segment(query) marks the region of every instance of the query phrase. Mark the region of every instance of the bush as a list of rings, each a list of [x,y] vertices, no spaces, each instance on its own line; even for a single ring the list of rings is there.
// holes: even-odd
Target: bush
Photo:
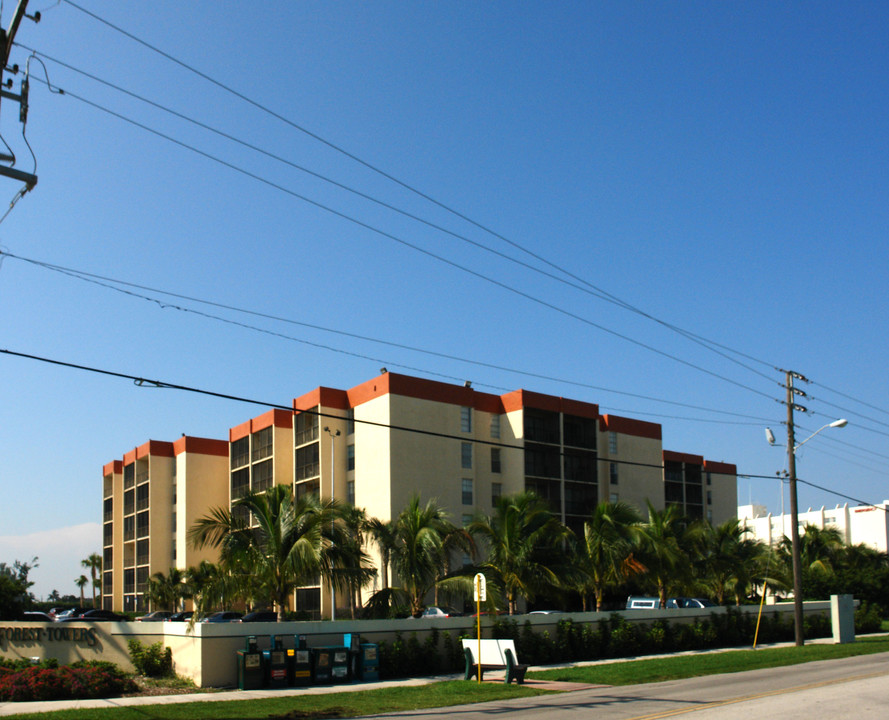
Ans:
[[[131,661],[138,674],[148,677],[162,677],[172,675],[173,664],[171,649],[163,646],[161,641],[148,646],[143,645],[139,640],[129,639],[128,644]]]
[[[135,683],[116,667],[111,671],[103,667],[95,667],[79,663],[75,665],[52,668],[33,666],[18,670],[10,670],[0,667],[0,701],[24,702],[63,699],[86,699],[110,697],[137,690]]]
[[[871,633],[881,631],[883,611],[879,605],[863,602],[855,612],[855,629],[856,633]]]

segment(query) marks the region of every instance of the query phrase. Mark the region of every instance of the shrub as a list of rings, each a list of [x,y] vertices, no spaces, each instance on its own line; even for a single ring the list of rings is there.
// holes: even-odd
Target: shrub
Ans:
[[[10,670],[0,667],[0,701],[23,702],[62,699],[86,699],[116,696],[126,692],[134,692],[137,688],[132,680],[128,678],[115,666],[113,671],[100,667],[85,666],[84,665],[50,668],[34,666],[19,670]]]
[[[138,674],[148,677],[160,677],[172,675],[172,653],[170,649],[163,646],[162,641],[146,646],[136,639],[129,639],[128,645],[131,661]]]

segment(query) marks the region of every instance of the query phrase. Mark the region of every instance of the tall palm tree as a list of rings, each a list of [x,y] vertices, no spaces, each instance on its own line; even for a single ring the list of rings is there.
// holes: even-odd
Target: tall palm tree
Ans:
[[[291,596],[298,586],[312,583],[319,573],[330,575],[334,568],[338,552],[342,556],[346,548],[346,537],[338,520],[338,504],[334,501],[321,502],[314,494],[295,499],[290,485],[276,485],[261,493],[249,493],[234,502],[231,508],[216,508],[195,523],[188,533],[195,547],[219,547],[223,564],[233,568],[247,569],[273,602],[281,620],[288,608]],[[239,508],[246,509],[256,525],[252,528],[236,514]]]
[[[356,616],[356,609],[361,606],[360,597],[361,588],[372,580],[377,573],[370,565],[370,559],[364,549],[366,542],[365,534],[368,522],[365,509],[346,505],[339,509],[342,522],[344,542],[343,546],[333,548],[334,560],[333,576],[337,585],[348,592],[350,613],[353,620]]]
[[[631,576],[645,571],[646,567],[635,558],[636,545],[641,537],[641,516],[634,506],[622,501],[600,503],[594,508],[589,519],[584,524],[584,537],[575,543],[575,558],[578,580],[576,584],[581,593],[584,612],[588,607],[588,594],[592,593],[595,598],[595,609],[600,612],[605,594],[610,589],[621,584]]]
[[[371,602],[378,601],[378,596],[385,595],[384,601],[387,605],[392,595],[401,596],[408,602],[412,616],[419,616],[425,607],[425,596],[438,585],[447,588],[461,588],[468,585],[467,579],[459,574],[453,576],[442,571],[448,554],[453,548],[469,552],[473,550],[472,539],[464,530],[453,525],[442,508],[432,499],[422,506],[419,497],[415,495],[394,521],[394,542],[389,551],[393,570],[400,585],[377,592]]]
[[[93,553],[81,561],[82,566],[90,570],[92,590],[92,604],[95,609],[96,606],[96,589],[99,584],[99,577],[101,573],[103,564],[103,556],[97,553]]]
[[[479,566],[492,576],[493,583],[503,589],[509,614],[516,614],[519,596],[532,601],[539,592],[560,586],[560,568],[565,554],[560,552],[562,541],[569,537],[569,531],[550,511],[548,504],[533,492],[526,492],[513,496],[500,496],[491,515],[480,517],[469,525],[470,532],[481,537],[488,557]]]
[[[651,502],[647,501],[649,520],[643,526],[642,552],[640,560],[648,569],[646,576],[654,586],[659,599],[660,607],[665,608],[668,594],[677,589],[682,589],[689,580],[691,571],[691,563],[688,551],[700,526],[691,525],[678,505],[669,505],[663,510],[656,510]]]
[[[380,566],[381,590],[389,590],[389,570],[393,552],[397,542],[397,528],[394,520],[384,521],[377,518],[367,518],[365,525],[365,530],[379,550],[380,556]]]
[[[83,608],[85,600],[84,593],[84,587],[89,583],[89,579],[84,575],[80,575],[75,581],[75,583],[80,590],[80,607]]]
[[[699,583],[721,606],[724,602],[726,595],[733,592],[738,605],[742,602],[752,582],[764,580],[765,569],[762,565],[763,554],[766,550],[765,544],[749,536],[752,532],[743,526],[737,518],[731,518],[715,527],[709,522],[702,523],[695,547],[697,556],[695,562],[699,569]]]

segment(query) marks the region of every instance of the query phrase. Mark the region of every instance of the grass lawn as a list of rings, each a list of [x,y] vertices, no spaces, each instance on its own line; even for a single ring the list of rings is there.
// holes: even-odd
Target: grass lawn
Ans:
[[[480,685],[472,681],[449,681],[421,686],[392,688],[309,696],[305,695],[256,700],[187,703],[171,705],[151,705],[94,710],[68,710],[37,715],[13,715],[12,719],[45,720],[224,720],[230,718],[254,720],[341,718],[489,701],[542,694],[546,691],[523,686],[485,683]],[[642,660],[532,672],[528,677],[594,684],[617,685],[637,684],[787,665],[889,651],[889,637],[861,638],[854,643],[842,645],[808,645],[802,648],[797,647],[733,651]]]

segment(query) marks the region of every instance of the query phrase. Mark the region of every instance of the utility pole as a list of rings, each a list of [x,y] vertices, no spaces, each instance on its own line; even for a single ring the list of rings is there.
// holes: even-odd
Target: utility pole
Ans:
[[[809,382],[806,378],[800,374],[792,371],[785,371],[786,379],[786,395],[788,440],[787,444],[788,458],[791,528],[792,561],[794,605],[795,645],[804,646],[802,584],[798,512],[797,484],[795,450],[796,452],[794,421],[794,410],[806,412],[806,408],[795,403],[795,396],[800,395],[805,397],[805,393],[794,387],[793,382],[795,378],[803,382]]]
[[[4,98],[18,102],[20,107],[20,122],[25,125],[27,117],[29,84],[27,74],[22,82],[20,94],[16,94],[7,89],[12,87],[12,80],[3,83],[3,73],[7,68],[16,33],[23,18],[27,17],[35,22],[39,22],[41,13],[35,13],[32,17],[26,14],[28,0],[19,0],[12,19],[7,30],[0,29],[0,52],[2,56],[0,66],[0,98]],[[22,193],[29,191],[37,184],[37,175],[25,172],[11,166],[0,164],[0,175],[24,182],[26,187]],[[10,162],[14,164],[14,156],[7,154],[0,154],[0,162]],[[12,72],[17,73],[19,68],[14,67]]]

